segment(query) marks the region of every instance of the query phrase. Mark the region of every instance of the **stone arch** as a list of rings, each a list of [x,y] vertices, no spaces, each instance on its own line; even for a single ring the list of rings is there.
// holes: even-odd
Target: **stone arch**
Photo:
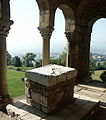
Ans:
[[[79,15],[80,17],[83,11],[86,7],[92,0],[88,0],[86,1],[82,1],[79,5],[76,11],[76,16],[78,17]]]
[[[48,10],[49,8],[49,1],[47,0],[36,0],[37,4],[38,4],[39,8],[40,11],[44,10]]]
[[[77,41],[78,50],[77,51],[77,59],[79,59],[79,60],[75,65],[75,66],[78,70],[78,79],[82,81],[89,80],[89,58],[90,46],[90,42],[91,38],[89,37],[91,37],[92,27],[95,21],[99,19],[100,18],[106,17],[106,1],[104,0],[100,1],[100,0],[93,1],[89,0],[88,2],[83,2],[82,0],[82,2],[77,10],[76,17],[76,23],[75,27],[74,39],[78,40]],[[74,55],[73,60],[75,57]]]
[[[78,17],[82,20],[80,21],[83,26],[84,24],[88,27],[90,27],[91,24],[91,27],[93,23],[100,18],[105,17],[106,17],[106,6],[105,8],[106,4],[106,1],[105,0],[99,1],[101,0],[98,0],[94,1],[88,2],[90,3],[83,7],[83,8],[79,16],[77,13]]]
[[[64,16],[65,22],[65,33],[67,40],[67,55],[66,62],[66,66],[71,66],[71,38],[73,31],[74,33],[75,27],[75,23],[74,12],[72,8],[68,5],[64,3],[59,3],[61,4],[58,4],[57,8],[56,7],[55,12],[58,7],[60,9],[61,9]],[[54,14],[54,18],[55,20],[55,16]]]
[[[67,66],[69,66],[71,57],[70,56],[70,49],[71,51],[70,45],[71,35],[75,28],[74,13],[72,8],[66,4],[60,3],[59,5],[59,3],[55,5],[54,8],[49,6],[49,8],[42,10],[40,10],[40,19],[39,26],[38,30],[39,29],[41,34],[43,38],[43,65],[45,65],[49,63],[50,59],[50,39],[52,32],[54,28],[52,27],[54,27],[55,13],[56,9],[59,8],[61,9],[64,15],[65,21],[65,33],[68,40],[68,53],[67,57],[68,55],[67,60],[68,58]]]
[[[66,4],[62,4],[58,7],[62,10],[65,20],[65,32],[73,32],[75,29],[75,21],[73,9]]]

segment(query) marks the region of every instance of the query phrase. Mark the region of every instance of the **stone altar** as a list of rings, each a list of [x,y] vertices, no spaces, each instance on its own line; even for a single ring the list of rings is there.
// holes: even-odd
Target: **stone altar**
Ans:
[[[26,71],[26,75],[25,73],[26,78],[25,82],[26,98],[27,102],[33,106],[46,113],[49,113],[57,109],[58,107],[58,106],[66,104],[71,102],[73,99],[74,82],[78,71],[73,68],[65,67],[57,65],[46,65],[46,66],[30,70]]]

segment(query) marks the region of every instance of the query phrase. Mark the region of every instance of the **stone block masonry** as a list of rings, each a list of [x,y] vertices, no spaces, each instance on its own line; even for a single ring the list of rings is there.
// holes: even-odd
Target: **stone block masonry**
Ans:
[[[77,71],[73,68],[65,67],[57,65],[48,65],[43,67],[42,67],[31,70],[28,70],[26,73],[25,87],[26,93],[26,99],[28,103],[42,111],[46,113],[49,113],[55,110],[61,105],[63,105],[71,102],[73,99],[74,82],[77,74]]]

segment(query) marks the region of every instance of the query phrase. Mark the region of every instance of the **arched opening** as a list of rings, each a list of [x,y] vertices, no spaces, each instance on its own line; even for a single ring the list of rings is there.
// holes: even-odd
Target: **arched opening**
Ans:
[[[7,50],[11,55],[13,59],[16,56],[22,60],[22,57],[25,56],[26,53],[33,53],[37,55],[37,57],[41,56],[42,41],[41,37],[37,28],[39,24],[39,11],[37,3],[33,0],[32,1],[28,0],[24,1],[20,0],[12,0],[10,1],[11,11],[11,18],[14,22],[14,24],[11,28],[10,33],[8,36],[7,41]],[[24,94],[24,85],[22,81],[20,79],[24,77],[24,73],[22,71],[25,69],[20,67],[14,68],[13,66],[9,66],[10,69],[8,71],[8,80],[10,96],[11,94],[13,98],[14,97]],[[16,69],[14,72],[13,68]],[[12,71],[11,69],[12,67]],[[16,71],[17,70],[19,71]]]
[[[75,22],[73,9],[69,6],[65,4],[61,4],[59,7],[62,11],[64,15],[65,21],[65,35],[67,40],[67,44],[66,49],[67,49],[66,58],[66,66],[68,67],[72,67],[72,63],[71,65],[72,61],[71,63],[72,59],[72,56],[71,58],[72,52],[72,48],[71,44],[72,40],[72,34],[74,33],[75,27]]]
[[[67,41],[65,35],[65,21],[64,16],[61,10],[59,8],[56,10],[55,17],[54,31],[51,38],[51,46],[50,44],[51,48],[50,46],[51,50],[51,54],[52,62],[53,64],[53,59],[57,60],[55,59],[58,59],[56,58],[61,59],[60,57],[60,55],[61,55],[65,56],[64,58],[62,58],[63,61],[59,60],[61,61],[57,61],[57,64],[64,65],[65,66],[66,65],[66,49],[65,51]],[[54,62],[56,62],[55,60]]]
[[[59,47],[64,47],[62,48],[63,51],[59,57],[59,62],[61,63],[58,63],[58,64],[66,66],[70,66],[71,68],[71,44],[72,36],[71,36],[75,29],[75,23],[73,10],[68,6],[66,4],[62,4],[59,6],[60,10],[58,9],[57,8],[55,19],[55,21],[59,27],[56,31],[54,31],[53,37],[55,33],[58,35],[55,35],[59,38],[56,38],[61,40],[59,41],[58,39],[57,42],[59,43],[57,49],[59,49]],[[60,16],[59,17],[60,12],[62,15]],[[56,44],[57,45],[56,41],[53,40]],[[62,16],[63,15],[64,15],[63,19]],[[64,48],[65,48],[64,51],[63,48]],[[60,11],[61,10],[63,11]],[[66,39],[68,40],[65,40]]]
[[[102,18],[98,20],[94,23],[92,30],[91,39],[91,49],[90,53],[91,51],[90,60],[90,66],[91,72],[94,72],[93,76],[92,74],[92,79],[98,81],[102,82],[101,78],[100,77],[101,73],[106,70],[106,45],[105,47],[106,43],[106,33],[105,35],[106,27],[106,19],[104,18]]]

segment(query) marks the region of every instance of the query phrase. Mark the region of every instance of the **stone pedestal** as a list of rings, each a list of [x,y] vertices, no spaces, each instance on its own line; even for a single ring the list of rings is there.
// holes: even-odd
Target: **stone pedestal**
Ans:
[[[27,102],[31,104],[33,106],[46,113],[49,113],[53,111],[59,107],[57,106],[63,105],[67,103],[72,101],[73,99],[73,95],[74,83],[77,73],[77,71],[73,68],[66,67],[55,65],[49,65],[42,67],[31,70],[28,70],[26,73],[26,92],[26,98]]]

